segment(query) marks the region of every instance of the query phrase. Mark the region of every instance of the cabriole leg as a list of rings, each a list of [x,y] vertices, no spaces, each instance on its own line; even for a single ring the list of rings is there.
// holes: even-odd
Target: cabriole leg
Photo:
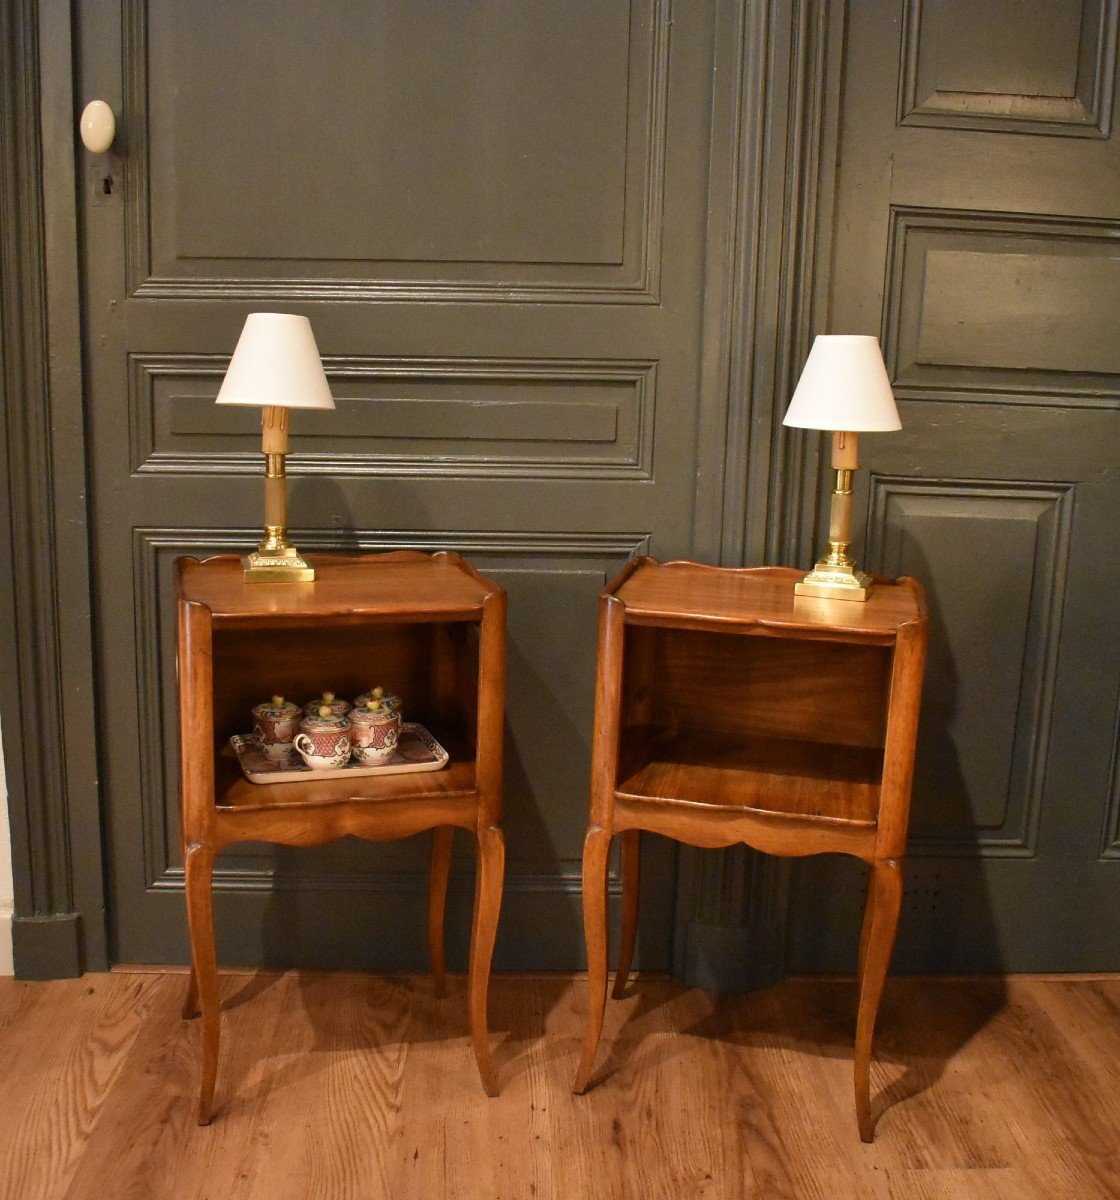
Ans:
[[[185,856],[185,884],[192,959],[192,984],[188,984],[188,1001],[196,997],[202,1025],[202,1065],[197,1116],[198,1125],[208,1125],[211,1118],[218,1057],[220,1026],[220,1007],[213,914],[212,879],[215,852],[209,847],[194,844],[188,847]]]
[[[500,910],[505,854],[503,835],[497,827],[490,826],[477,830],[478,848],[474,912],[469,969],[469,1007],[471,1034],[480,1076],[486,1093],[491,1096],[499,1094],[491,1058],[487,1017],[489,975]]]
[[[583,860],[583,905],[589,979],[589,1006],[582,1055],[573,1087],[575,1093],[583,1093],[588,1087],[603,1026],[607,981],[607,944],[608,938],[607,873],[611,836],[610,831],[593,825],[588,831],[585,840]]]
[[[872,1141],[874,1129],[870,1109],[870,1063],[875,1023],[896,935],[902,899],[902,866],[900,860],[886,859],[872,863],[862,934],[858,1008],[854,1068],[855,1101],[860,1137],[865,1142]]]

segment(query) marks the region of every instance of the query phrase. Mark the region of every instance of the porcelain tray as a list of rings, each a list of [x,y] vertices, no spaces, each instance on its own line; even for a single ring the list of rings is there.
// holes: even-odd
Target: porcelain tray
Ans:
[[[363,765],[352,759],[345,767],[311,770],[295,750],[288,751],[288,759],[280,763],[266,757],[250,735],[235,735],[229,740],[246,779],[255,784],[269,784],[304,781],[311,777],[318,779],[349,778],[440,770],[449,760],[449,754],[422,725],[404,722],[401,727],[397,750],[388,762],[373,766]]]

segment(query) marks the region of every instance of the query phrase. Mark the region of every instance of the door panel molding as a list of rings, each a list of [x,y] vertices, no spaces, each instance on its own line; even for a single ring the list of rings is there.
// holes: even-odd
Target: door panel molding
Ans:
[[[311,412],[300,417],[288,466],[297,473],[339,476],[638,480],[651,479],[658,364],[653,360],[450,357],[324,357],[323,361],[341,416],[322,420]],[[261,460],[255,414],[213,405],[229,356],[129,354],[129,409],[133,472],[145,474],[260,474]]]
[[[897,398],[1032,404],[1057,404],[1094,408],[1120,408],[1120,355],[1113,355],[1114,339],[1100,334],[1101,321],[1120,303],[1120,223],[1110,220],[1049,215],[891,206],[887,254],[887,278],[882,329],[885,354]],[[987,312],[984,327],[963,326],[953,315],[978,294],[983,295]],[[1094,371],[1084,369],[1095,355]]]
[[[931,31],[923,28],[923,17],[942,21],[941,36],[956,44],[973,40],[973,32],[962,26],[962,18],[981,12],[976,5],[944,3],[926,6],[922,0],[906,0],[903,12],[899,77],[898,124],[905,125],[1107,139],[1110,131],[1115,82],[1115,47],[1120,6],[1118,0],[1091,0],[1081,6],[1081,21],[1067,31],[1072,44],[1055,46],[1042,29],[1032,48],[1037,58],[1011,64],[1022,77],[1033,74],[1062,54],[1073,61],[1074,87],[1048,92],[1040,88],[1020,92],[996,85],[985,86],[980,78],[942,80],[924,62],[925,38]],[[998,21],[983,32],[998,37],[1000,50],[1028,48],[1023,43],[1007,36]]]
[[[13,931],[16,973],[22,978],[54,978],[107,967],[96,749],[92,725],[93,689],[80,353],[77,300],[77,238],[74,205],[74,127],[69,18],[64,9],[25,2],[0,6],[0,125],[3,157],[0,172],[0,328],[3,400],[0,427],[5,466],[0,531],[0,641],[11,669],[0,672],[0,691],[16,903]]]
[[[271,257],[251,252],[204,257],[179,252],[174,242],[175,215],[156,206],[157,168],[164,167],[169,178],[190,178],[190,168],[159,157],[174,154],[166,129],[158,154],[152,143],[153,117],[148,83],[150,0],[124,0],[123,12],[124,99],[130,145],[126,169],[133,218],[126,233],[127,288],[130,295],[152,298],[378,300],[484,301],[490,303],[554,302],[652,304],[659,303],[669,86],[670,0],[630,0],[627,89],[624,100],[624,183],[617,220],[622,233],[621,254],[574,254],[566,258],[538,245],[504,257],[449,250],[436,257],[374,257],[355,252],[350,258]]]
[[[909,855],[944,857],[1033,858],[1036,853],[1056,685],[1061,623],[1068,579],[1075,485],[1029,481],[923,479],[872,474],[866,539],[868,567],[889,575],[913,574],[925,581],[936,633],[927,673],[915,777]],[[990,694],[980,698],[981,711],[961,705],[954,661],[968,661],[977,652],[990,654]],[[967,545],[960,560],[982,562],[990,571],[991,595],[982,603],[974,591],[962,592],[962,562],[928,560],[927,553],[938,549],[937,526],[942,526],[941,547],[950,554]],[[952,632],[976,639],[967,652],[952,644]],[[993,625],[980,638],[975,627],[984,613]],[[984,787],[992,794],[970,794],[969,785]],[[1014,580],[1014,587],[999,588],[1003,580]]]

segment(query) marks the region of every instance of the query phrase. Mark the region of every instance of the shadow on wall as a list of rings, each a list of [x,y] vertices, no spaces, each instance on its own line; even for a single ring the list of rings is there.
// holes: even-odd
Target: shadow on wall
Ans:
[[[316,847],[269,846],[266,851],[272,865],[272,883],[261,920],[262,960],[271,968],[337,969],[344,962],[353,970],[396,970],[423,971],[427,969],[426,907],[429,835],[380,843],[347,838]],[[356,527],[347,485],[324,475],[296,476],[290,479],[289,515],[294,527],[293,541],[302,548],[299,531],[310,529],[329,542],[329,551],[350,554],[371,551]],[[415,496],[407,506],[420,526],[427,517]],[[380,481],[349,481],[351,485],[375,488],[387,486]],[[457,871],[453,869],[452,890],[456,888]]]
[[[511,601],[509,616],[503,824],[508,848],[507,879],[521,873],[529,883],[506,898],[499,927],[494,966],[502,970],[584,967],[579,895],[533,882],[558,874],[560,850],[547,818],[573,797],[580,797],[579,838],[585,821],[594,664],[573,663],[563,622],[541,625],[540,614],[548,596],[524,595]],[[263,913],[262,959],[271,966],[335,967],[343,961],[357,969],[427,971],[428,833],[402,841],[373,844],[348,839],[318,848],[269,847],[265,852],[273,867],[273,885]],[[331,529],[332,549],[352,553],[370,549],[354,528],[353,503],[346,484],[325,477],[296,477],[292,482],[293,540],[300,546],[299,528]],[[466,969],[472,920],[475,847],[472,834],[456,831],[446,918],[447,964],[452,972]],[[412,527],[423,530],[431,523],[421,495],[406,481],[395,481],[394,511],[408,511]],[[558,748],[553,758],[523,754],[523,748],[545,745]],[[557,666],[555,671],[541,670],[541,661]],[[536,583],[547,592],[547,579]]]
[[[912,803],[904,915],[909,913],[908,927],[900,933],[894,968],[901,973],[1000,973],[1005,967],[982,853],[983,821],[979,815],[984,798],[963,766],[960,746],[961,678],[949,638],[943,606],[933,582],[934,575],[919,544],[908,537],[902,554],[906,571],[924,582],[930,616],[930,634]],[[981,665],[972,661],[965,669],[973,672]]]
[[[976,794],[978,785],[961,762],[962,717],[961,668],[955,658],[933,572],[919,543],[906,536],[891,569],[919,578],[925,587],[930,616],[930,634],[914,784],[903,905],[892,969],[894,974],[1000,973],[1005,967],[985,866],[982,796]],[[849,973],[855,969],[867,869],[855,860],[833,857],[796,862],[792,871],[788,963],[791,972]],[[978,666],[970,661],[965,668],[972,674]],[[985,736],[972,729],[970,736]]]

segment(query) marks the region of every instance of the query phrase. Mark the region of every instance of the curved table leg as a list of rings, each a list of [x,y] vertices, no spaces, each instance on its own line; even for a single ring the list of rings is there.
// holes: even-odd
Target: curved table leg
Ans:
[[[886,859],[873,862],[861,938],[861,955],[858,1008],[854,1064],[855,1103],[860,1136],[864,1142],[872,1142],[874,1130],[870,1109],[870,1062],[875,1023],[897,930],[902,898],[902,865],[900,860]]]
[[[478,846],[474,913],[469,966],[469,1007],[471,1034],[479,1072],[486,1093],[493,1097],[499,1093],[491,1058],[487,1018],[487,1006],[490,969],[500,910],[504,870],[505,852],[503,835],[498,827],[490,826],[477,830]]]
[[[611,835],[610,831],[598,826],[591,826],[585,838],[583,861],[583,903],[589,979],[589,1006],[582,1053],[573,1088],[576,1093],[583,1093],[588,1087],[603,1026],[607,984],[607,943],[608,937],[607,874]]]
[[[454,826],[439,826],[432,830],[428,903],[428,934],[430,967],[434,994],[441,998],[447,996],[445,965],[445,945],[444,932],[446,901],[451,863],[454,830]]]
[[[197,1115],[197,1124],[208,1125],[211,1118],[218,1057],[220,1026],[220,1006],[213,915],[212,877],[215,852],[209,847],[195,844],[188,847],[185,856],[185,885],[192,958],[191,982],[188,986],[188,1001],[197,998],[202,1024],[202,1064]]]
[[[621,846],[621,871],[622,905],[621,936],[618,966],[615,977],[612,994],[617,999],[623,995],[628,982],[635,944],[639,906],[640,829],[628,829],[620,834]]]

